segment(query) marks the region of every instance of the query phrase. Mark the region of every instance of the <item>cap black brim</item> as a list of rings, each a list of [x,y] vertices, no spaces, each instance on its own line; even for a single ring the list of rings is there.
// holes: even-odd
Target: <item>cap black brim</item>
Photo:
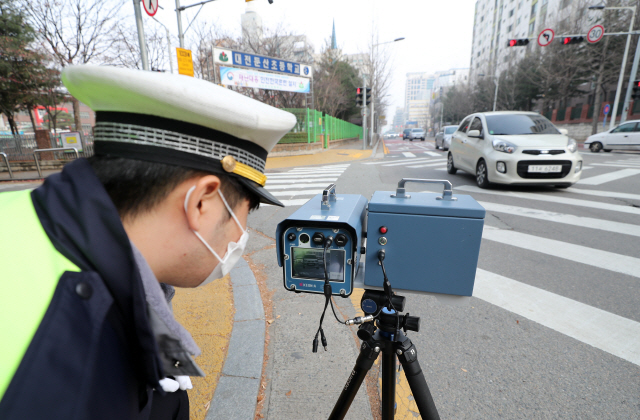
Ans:
[[[271,194],[268,190],[257,183],[246,178],[238,176],[236,179],[241,182],[243,186],[244,186],[252,192],[259,196],[260,199],[260,203],[263,203],[282,207],[286,207],[282,203]]]

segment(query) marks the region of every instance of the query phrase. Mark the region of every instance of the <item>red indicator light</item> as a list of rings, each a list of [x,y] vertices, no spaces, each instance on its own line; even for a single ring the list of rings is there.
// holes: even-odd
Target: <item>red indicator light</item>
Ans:
[[[361,93],[361,89],[359,88],[357,88],[357,94],[360,94]]]
[[[511,47],[515,46],[517,42],[517,40],[513,39],[509,41],[509,43]]]
[[[571,38],[570,37],[566,37],[563,42],[565,45],[569,44],[571,42]]]
[[[382,234],[386,234],[388,231],[387,227],[383,226],[379,228],[379,232]]]

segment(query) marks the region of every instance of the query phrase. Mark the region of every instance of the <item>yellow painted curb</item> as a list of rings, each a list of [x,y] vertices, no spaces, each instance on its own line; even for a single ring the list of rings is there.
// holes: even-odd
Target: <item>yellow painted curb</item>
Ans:
[[[266,163],[266,170],[273,169],[312,165],[328,164],[351,161],[365,159],[370,157],[372,150],[348,149],[329,149],[315,154],[278,157],[268,157]]]
[[[176,289],[176,294],[172,302],[175,319],[189,331],[203,353],[194,360],[205,371],[206,377],[191,377],[193,389],[188,391],[190,402],[190,420],[204,420],[217,385],[225,361],[234,318],[233,294],[229,274],[223,278],[216,280],[205,286],[195,289]]]

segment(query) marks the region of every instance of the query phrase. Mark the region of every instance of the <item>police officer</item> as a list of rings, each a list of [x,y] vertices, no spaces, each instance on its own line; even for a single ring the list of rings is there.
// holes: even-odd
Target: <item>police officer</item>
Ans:
[[[61,78],[71,94],[95,110],[94,157],[74,161],[33,191],[0,193],[0,356],[0,419],[145,419],[181,402],[166,402],[168,392],[189,387],[188,376],[204,375],[191,356],[201,352],[189,333],[174,320],[167,300],[174,287],[196,287],[227,274],[240,257],[248,240],[247,215],[261,203],[283,205],[266,190],[264,170],[267,153],[295,123],[295,116],[210,83],[184,76],[106,67],[80,66],[66,68]]]

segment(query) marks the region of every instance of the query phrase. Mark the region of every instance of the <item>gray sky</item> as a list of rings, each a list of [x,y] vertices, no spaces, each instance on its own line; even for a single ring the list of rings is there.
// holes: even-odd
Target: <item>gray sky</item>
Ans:
[[[392,119],[396,106],[403,106],[405,76],[407,72],[423,71],[432,72],[457,67],[469,67],[475,0],[314,0],[276,0],[270,5],[267,0],[254,0],[253,5],[262,18],[264,27],[273,27],[282,23],[293,32],[305,34],[318,53],[325,39],[331,36],[332,23],[335,18],[338,46],[347,54],[365,51],[373,30],[377,30],[380,43],[404,36],[405,40],[379,47],[387,49],[393,62],[393,80],[390,91],[391,106],[386,119]],[[240,35],[240,16],[246,9],[244,0],[219,0],[205,5],[196,20],[218,24],[227,31]],[[162,8],[155,17],[166,25],[177,39],[177,24],[174,0],[158,0]],[[183,29],[199,9],[195,6],[183,14]],[[144,26],[158,25],[143,12]],[[200,0],[180,0],[183,6],[196,3]],[[186,36],[193,34],[190,28]]]

